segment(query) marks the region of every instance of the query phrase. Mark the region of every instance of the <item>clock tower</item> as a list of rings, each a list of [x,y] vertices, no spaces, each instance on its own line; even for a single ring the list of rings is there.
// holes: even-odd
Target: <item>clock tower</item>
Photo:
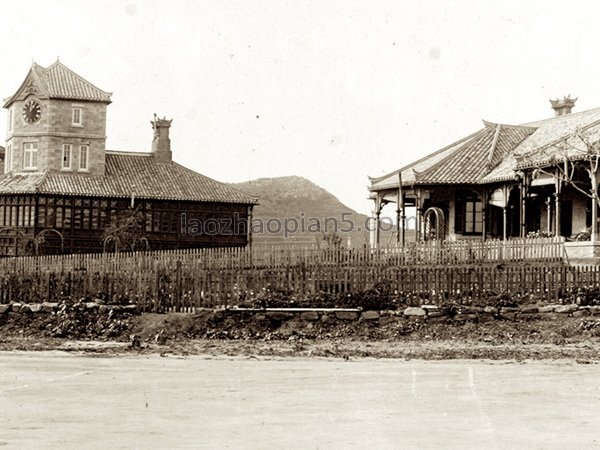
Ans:
[[[34,63],[21,86],[4,104],[8,112],[5,164],[5,171],[16,173],[58,173],[88,176],[93,175],[103,175],[105,171],[106,112],[111,94],[101,90],[62,64],[58,61],[46,69]]]

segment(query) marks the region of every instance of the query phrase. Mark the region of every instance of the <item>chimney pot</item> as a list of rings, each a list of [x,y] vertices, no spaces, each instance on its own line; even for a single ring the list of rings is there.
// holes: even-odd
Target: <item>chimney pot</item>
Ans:
[[[172,155],[169,135],[169,131],[172,121],[165,118],[162,119],[158,118],[155,113],[154,118],[151,122],[154,133],[154,137],[152,143],[152,153],[156,161],[160,163],[168,163],[172,161]]]
[[[577,98],[572,99],[569,94],[561,99],[550,100],[551,105],[555,112],[555,116],[560,116],[570,114],[577,100]]]

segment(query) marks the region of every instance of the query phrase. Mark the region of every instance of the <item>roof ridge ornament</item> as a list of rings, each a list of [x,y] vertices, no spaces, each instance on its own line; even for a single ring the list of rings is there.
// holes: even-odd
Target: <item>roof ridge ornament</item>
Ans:
[[[554,100],[550,99],[551,107],[555,112],[555,116],[560,116],[570,114],[578,98],[571,98],[570,94],[569,94],[561,99],[557,98]]]

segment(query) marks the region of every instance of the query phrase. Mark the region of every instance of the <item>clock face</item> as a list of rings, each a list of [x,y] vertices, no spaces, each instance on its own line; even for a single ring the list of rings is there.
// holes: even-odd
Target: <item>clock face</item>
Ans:
[[[41,115],[41,105],[37,101],[33,100],[28,100],[23,107],[23,116],[24,120],[28,123],[35,123],[40,119]]]

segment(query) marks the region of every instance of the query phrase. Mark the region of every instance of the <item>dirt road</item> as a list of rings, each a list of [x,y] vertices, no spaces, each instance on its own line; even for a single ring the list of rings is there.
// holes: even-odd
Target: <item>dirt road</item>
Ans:
[[[15,448],[374,448],[587,448],[600,446],[600,409],[599,364],[533,362],[519,363],[458,361],[444,362],[361,359],[348,361],[311,358],[264,359],[142,356],[94,357],[54,352],[0,352],[0,448]]]

